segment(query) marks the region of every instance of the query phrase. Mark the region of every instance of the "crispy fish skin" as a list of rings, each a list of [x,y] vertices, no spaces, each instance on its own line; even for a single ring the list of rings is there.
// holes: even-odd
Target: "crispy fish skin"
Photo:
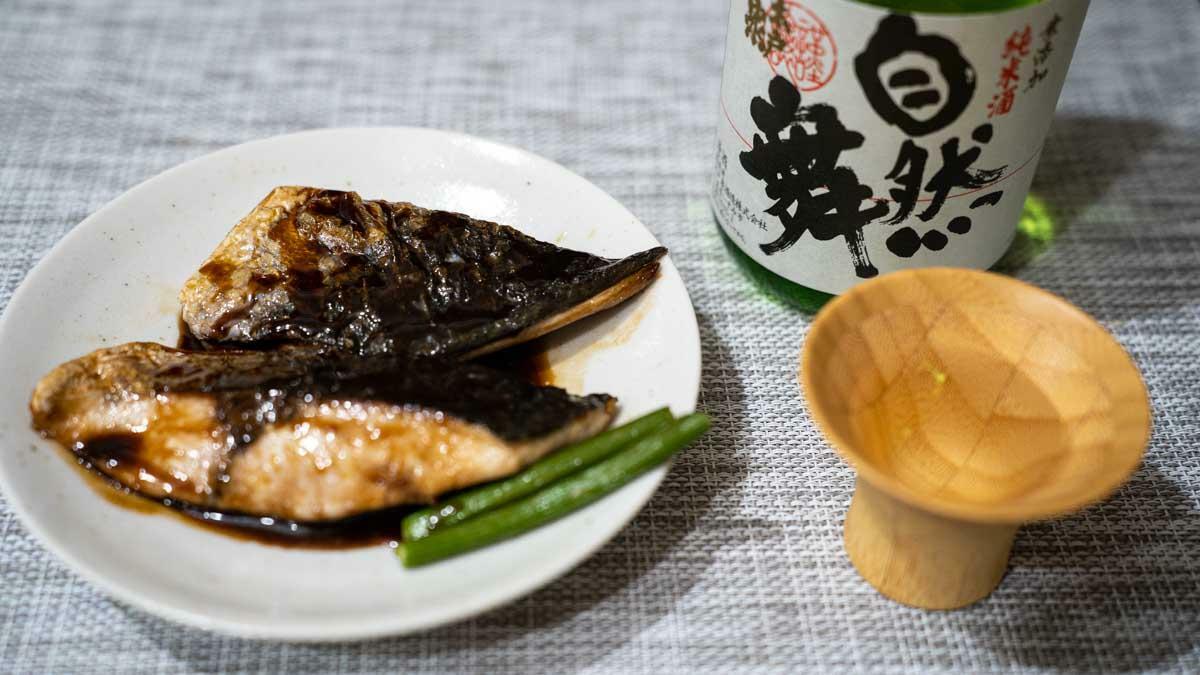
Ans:
[[[477,365],[360,357],[315,362],[305,350],[189,352],[150,343],[132,343],[97,351],[57,367],[36,386],[30,405],[35,429],[69,449],[100,472],[140,494],[196,507],[304,522],[332,521],[402,504],[429,503],[440,494],[508,475],[558,447],[596,434],[612,420],[616,400],[604,395],[572,396],[558,388],[534,386],[512,375]]]
[[[196,340],[230,346],[299,343],[364,354],[393,354],[411,357],[471,357],[535,337],[618,303],[643,290],[654,278],[665,248],[653,248],[616,261],[538,241],[509,227],[455,213],[424,209],[405,202],[364,201],[355,193],[285,185],[275,189],[233,229],[181,291],[182,318]]]

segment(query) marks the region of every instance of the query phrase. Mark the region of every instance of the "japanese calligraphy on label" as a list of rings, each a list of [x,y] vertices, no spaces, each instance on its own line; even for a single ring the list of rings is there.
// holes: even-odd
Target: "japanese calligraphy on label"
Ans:
[[[760,264],[791,281],[825,292],[840,293],[861,280],[897,269],[927,266],[991,267],[1011,243],[1086,12],[1088,0],[1047,0],[1029,7],[997,13],[948,15],[898,13],[846,0],[732,0],[726,50],[711,200],[718,221],[733,242]]]

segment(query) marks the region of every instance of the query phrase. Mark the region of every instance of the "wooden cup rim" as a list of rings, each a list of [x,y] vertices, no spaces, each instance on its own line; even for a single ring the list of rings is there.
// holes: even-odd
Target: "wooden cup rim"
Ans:
[[[1011,277],[990,272],[959,268],[932,267],[896,271],[865,281],[830,301],[816,316],[809,329],[802,352],[799,379],[809,411],[817,426],[835,450],[857,473],[858,477],[887,494],[912,506],[952,519],[988,524],[1019,523],[1055,518],[1074,512],[1105,499],[1122,486],[1140,465],[1151,435],[1151,413],[1147,389],[1136,365],[1128,353],[1104,327],[1088,314],[1056,294]],[[1096,331],[1122,355],[1125,366],[1117,377],[1133,377],[1139,385],[1140,399],[1136,401],[1144,428],[1138,452],[1124,466],[1105,475],[1107,479],[1050,504],[980,504],[939,497],[915,490],[862,457],[853,444],[843,437],[829,420],[831,413],[813,385],[815,369],[808,367],[812,347],[824,333],[832,330],[841,309],[860,296],[884,291],[892,284],[913,276],[938,276],[943,275],[968,276],[978,275],[992,282],[998,280],[1015,294],[1037,294],[1057,305],[1063,311],[1083,320],[1079,323]]]

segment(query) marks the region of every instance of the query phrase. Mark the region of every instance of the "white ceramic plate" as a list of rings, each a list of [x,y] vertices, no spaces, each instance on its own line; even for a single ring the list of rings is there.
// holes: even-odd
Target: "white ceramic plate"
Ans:
[[[565,573],[613,537],[651,497],[666,471],[659,468],[593,505],[525,536],[449,561],[413,571],[402,569],[386,545],[338,552],[289,549],[229,538],[166,516],[133,512],[105,501],[57,451],[30,430],[27,400],[37,379],[57,364],[104,346],[140,339],[173,343],[177,336],[177,290],[233,225],[275,185],[294,184],[356,190],[366,197],[408,201],[514,225],[534,237],[613,258],[656,245],[656,240],[631,213],[597,187],[555,163],[514,148],[458,134],[414,128],[315,130],[246,143],[185,163],[131,189],[81,223],[36,266],[8,303],[0,328],[0,485],[28,529],[80,574],[120,600],[175,621],[242,636],[296,640],[357,639],[413,631],[467,617],[525,594]],[[569,391],[606,391],[621,399],[623,420],[667,404],[678,414],[694,409],[699,389],[700,353],[696,319],[678,272],[668,258],[657,281],[645,293],[619,308],[571,327],[556,338],[549,355],[557,378]]]

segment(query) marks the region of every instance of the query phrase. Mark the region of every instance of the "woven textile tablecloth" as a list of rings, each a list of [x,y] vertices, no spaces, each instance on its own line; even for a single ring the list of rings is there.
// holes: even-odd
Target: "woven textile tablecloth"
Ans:
[[[106,598],[42,549],[7,509],[0,506],[0,672],[342,671],[723,673],[853,670],[920,671],[1200,669],[1200,132],[1200,6],[1193,0],[1094,1],[1033,189],[1048,201],[1062,228],[1049,248],[1023,251],[1012,268],[1020,277],[1063,295],[1104,322],[1141,366],[1154,404],[1154,433],[1144,466],[1113,499],[1074,517],[1021,530],[1006,581],[991,597],[968,610],[936,613],[909,609],[882,599],[854,573],[842,548],[841,528],[854,476],[822,441],[807,413],[794,376],[809,317],[767,298],[746,281],[725,252],[706,204],[727,8],[725,1],[278,3],[264,1],[72,3],[5,0],[0,12],[0,306],[37,261],[75,224],[134,184],[183,161],[244,141],[313,127],[413,124],[457,130],[521,146],[576,170],[622,201],[670,248],[696,303],[704,350],[702,408],[714,416],[714,430],[677,462],[658,494],[624,533],[567,576],[505,608],[424,634],[364,643],[324,645],[254,643],[175,626]]]

